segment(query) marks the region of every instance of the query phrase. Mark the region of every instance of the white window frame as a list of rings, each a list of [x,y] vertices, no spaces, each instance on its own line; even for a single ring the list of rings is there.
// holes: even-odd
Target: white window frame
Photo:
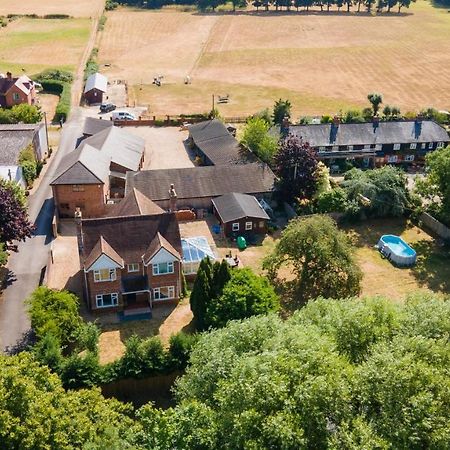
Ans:
[[[415,155],[411,154],[407,154],[409,155],[405,155],[404,159],[406,162],[410,162],[414,161],[415,157]]]
[[[98,283],[99,282],[106,282],[115,281],[117,278],[116,273],[116,269],[114,268],[108,268],[110,269],[105,269],[95,270],[93,271],[94,281],[94,282]],[[108,270],[109,272],[109,278],[104,278],[106,279],[101,278],[101,271],[103,270]]]
[[[444,142],[438,142],[437,144],[437,148],[439,149],[444,147]]]
[[[116,293],[111,293],[107,294],[97,294],[96,297],[96,304],[97,308],[105,308],[114,307],[118,305],[118,294]],[[111,297],[111,304],[109,305],[103,305],[103,297],[108,295],[112,296]]]
[[[428,145],[428,149],[432,149],[433,148],[433,144],[431,141]]]
[[[422,149],[426,149],[426,143],[422,143],[421,146]]]
[[[376,144],[375,146],[375,150],[380,151],[382,150],[382,144]]]
[[[369,144],[364,144],[364,150],[368,150],[371,149],[371,145]]]
[[[265,223],[266,222],[262,220],[260,221],[259,222],[259,228],[264,228]]]
[[[390,163],[396,163],[398,160],[397,155],[388,155],[388,157],[387,162]]]
[[[174,262],[172,261],[167,261],[169,262],[164,262],[153,264],[152,265],[152,272],[154,276],[162,275],[173,274],[174,272]],[[160,269],[160,265],[162,264],[167,264],[167,272],[161,272]]]
[[[327,150],[325,146],[321,146],[318,148],[318,152],[320,153],[328,151]]]
[[[253,228],[253,223],[251,222],[245,222],[245,230],[248,231],[252,230]]]
[[[239,231],[239,222],[234,222],[236,223],[232,223],[232,231]]]
[[[393,150],[395,150],[397,151],[401,149],[401,144],[397,143],[395,145],[394,143]]]
[[[173,286],[160,286],[162,287],[153,288],[153,299],[157,301],[160,300],[167,300],[174,299],[175,297],[175,287]],[[161,298],[161,289],[167,289],[167,294],[168,296],[164,298]]]
[[[332,151],[334,152],[338,152],[339,150],[339,146],[335,146],[337,145],[333,146],[332,147]]]
[[[410,145],[410,149],[413,150],[417,149],[417,143],[411,143]]]
[[[134,273],[139,272],[139,263],[130,263],[132,264],[127,264],[127,272],[130,273]]]
[[[16,101],[20,101],[20,96],[17,92],[13,92],[12,97],[13,97],[13,101],[18,102]]]
[[[73,184],[75,185],[72,185],[72,191],[75,192],[84,192],[85,190],[85,189],[84,185],[77,184]]]
[[[353,151],[354,147],[353,145],[348,145],[347,148],[348,149],[346,150]]]

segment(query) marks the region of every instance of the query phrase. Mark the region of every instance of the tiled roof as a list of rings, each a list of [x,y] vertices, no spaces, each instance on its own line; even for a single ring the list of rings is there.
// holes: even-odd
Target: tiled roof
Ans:
[[[36,132],[42,125],[40,124],[15,124],[11,125],[0,125],[0,165],[17,165],[20,152],[30,144],[32,143],[33,137]]]
[[[98,133],[106,128],[112,127],[113,125],[113,121],[109,120],[98,119],[91,117],[87,117],[85,120],[85,126],[84,124],[83,134],[91,136]]]
[[[162,235],[158,232],[155,237],[155,238],[150,244],[143,256],[144,263],[146,263],[154,257],[161,248],[165,249],[174,256],[181,260],[180,252],[175,249]]]
[[[111,162],[115,163],[129,170],[138,170],[144,149],[144,140],[125,131],[116,127],[110,127],[84,140],[78,148],[67,155],[62,159],[58,168],[58,174],[52,182],[51,185],[70,184],[89,184],[106,183],[110,173],[110,166]]]
[[[178,223],[174,213],[166,213],[157,215],[137,216],[117,217],[93,219],[86,219],[82,220],[83,242],[82,257],[85,263],[89,262],[89,256],[101,237],[123,258],[125,264],[136,263],[142,261],[142,257],[147,251],[159,232],[159,234],[181,255],[181,243]]]
[[[96,244],[91,251],[87,257],[84,263],[85,270],[88,270],[98,259],[102,254],[108,256],[112,260],[118,264],[119,266],[124,267],[124,262],[122,258],[111,246],[104,238],[101,234],[100,237]]]
[[[237,193],[230,193],[213,199],[212,201],[219,215],[224,223],[248,217],[249,218],[254,218],[266,220],[269,220],[269,216],[260,205],[254,196]]]
[[[331,124],[303,125],[289,126],[289,132],[301,138],[313,147],[328,146],[369,145],[383,144],[408,143],[446,142],[450,140],[449,136],[443,127],[433,121],[427,120],[421,121],[392,121],[388,122],[349,124],[341,124],[337,125]]]
[[[219,196],[233,192],[252,194],[271,192],[274,186],[275,176],[269,167],[263,163],[252,163],[244,165],[216,166],[155,170],[149,170],[137,172],[127,172],[126,193],[135,188],[146,196],[154,201],[169,199],[169,185],[174,184],[178,199],[183,199]]]
[[[165,211],[143,194],[135,189],[132,189],[125,198],[124,198],[118,203],[112,206],[105,216],[110,217],[115,217],[137,215],[151,215],[164,213]]]
[[[196,145],[209,159],[214,165],[245,164],[249,162],[255,162],[257,159],[252,153],[240,146],[238,141],[229,133],[225,125],[217,119],[211,120],[192,125],[188,129],[191,137]]]

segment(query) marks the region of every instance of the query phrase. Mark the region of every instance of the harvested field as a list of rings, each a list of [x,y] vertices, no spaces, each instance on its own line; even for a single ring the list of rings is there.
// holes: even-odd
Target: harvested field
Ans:
[[[103,0],[67,0],[63,1],[59,0],[23,0],[17,3],[4,0],[0,4],[0,15],[17,14],[36,14],[40,16],[51,14],[64,14],[76,17],[89,17],[100,13],[103,9],[105,1]]]
[[[231,103],[218,106],[224,116],[248,114],[264,107],[271,107],[276,98],[289,97],[294,105],[294,115],[332,113],[340,109],[366,105],[366,95],[372,91],[382,92],[386,103],[400,106],[404,112],[432,105],[438,108],[449,108],[447,88],[450,84],[450,16],[445,9],[433,8],[430,3],[420,0],[405,13],[374,16],[343,13],[321,14],[317,13],[255,12],[205,14],[173,11],[134,11],[122,9],[109,12],[105,30],[100,37],[100,62],[106,64],[105,73],[129,81],[131,97],[139,104],[150,105],[151,114],[169,114],[201,112],[211,109],[211,94],[230,94]],[[153,76],[164,75],[162,87],[151,86]],[[192,84],[187,86],[182,83],[186,74],[191,76]]]
[[[15,74],[21,74],[23,69],[27,74],[31,75],[50,67],[74,71],[79,63],[87,41],[89,37],[90,25],[90,19],[60,19],[54,20],[21,18],[10,23],[6,28],[0,29],[0,72],[10,71]]]

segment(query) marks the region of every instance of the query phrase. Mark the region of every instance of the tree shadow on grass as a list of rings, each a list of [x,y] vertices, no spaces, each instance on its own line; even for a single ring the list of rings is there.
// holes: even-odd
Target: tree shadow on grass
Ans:
[[[423,240],[413,244],[413,247],[417,254],[417,259],[416,264],[412,269],[412,273],[419,283],[434,291],[441,291],[446,293],[450,293],[450,247],[439,247],[435,241]]]

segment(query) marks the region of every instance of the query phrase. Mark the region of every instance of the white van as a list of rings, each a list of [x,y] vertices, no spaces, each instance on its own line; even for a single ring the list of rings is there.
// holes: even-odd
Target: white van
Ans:
[[[136,118],[132,113],[120,111],[113,111],[112,114],[112,120],[136,120]]]

